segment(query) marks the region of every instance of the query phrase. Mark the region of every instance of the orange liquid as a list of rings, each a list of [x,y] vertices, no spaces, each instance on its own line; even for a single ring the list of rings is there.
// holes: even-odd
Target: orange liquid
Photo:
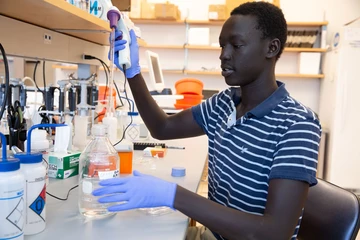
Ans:
[[[118,152],[118,155],[120,159],[120,174],[131,174],[132,172],[133,154],[132,150],[131,152]]]
[[[117,169],[116,162],[116,158],[112,157],[111,157],[107,163],[90,163],[89,170],[89,171],[88,175],[93,177],[97,177],[98,175],[98,171],[112,171]]]

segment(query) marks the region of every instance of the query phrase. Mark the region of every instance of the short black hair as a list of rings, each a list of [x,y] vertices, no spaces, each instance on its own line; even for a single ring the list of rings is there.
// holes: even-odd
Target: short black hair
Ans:
[[[257,29],[261,31],[264,39],[268,38],[271,39],[278,38],[281,44],[281,48],[277,56],[277,60],[282,53],[287,39],[287,24],[283,13],[281,9],[270,3],[266,2],[247,2],[239,6],[232,10],[231,15],[247,15],[256,16],[258,25]]]

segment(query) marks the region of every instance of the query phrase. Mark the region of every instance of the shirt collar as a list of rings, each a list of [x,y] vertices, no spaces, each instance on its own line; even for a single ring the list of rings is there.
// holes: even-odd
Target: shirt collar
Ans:
[[[263,117],[269,113],[274,109],[275,109],[277,105],[287,97],[289,96],[289,94],[285,87],[285,84],[279,81],[276,81],[278,86],[278,87],[270,96],[257,106],[247,113],[249,113],[259,118]],[[241,100],[241,95],[240,97],[239,91],[234,91],[233,98],[233,100],[235,104],[235,106],[239,104]]]

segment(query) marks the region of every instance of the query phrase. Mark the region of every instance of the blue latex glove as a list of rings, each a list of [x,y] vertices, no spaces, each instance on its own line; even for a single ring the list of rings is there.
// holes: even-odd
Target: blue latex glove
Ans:
[[[93,191],[93,196],[98,196],[109,195],[98,199],[99,203],[116,203],[126,201],[125,203],[109,207],[108,210],[113,212],[133,209],[138,208],[147,208],[165,206],[173,208],[177,185],[173,183],[148,175],[142,174],[135,170],[132,177],[120,178],[116,178],[100,181],[100,185],[103,187]]]
[[[126,78],[132,78],[136,75],[140,73],[139,56],[139,47],[137,42],[137,38],[133,30],[130,30],[129,32],[131,40],[131,44],[129,45],[130,49],[131,67],[128,69],[126,69]],[[120,66],[118,61],[119,51],[124,49],[125,48],[124,44],[128,41],[120,39],[122,40],[116,40],[114,44],[114,64],[122,71],[123,71],[122,66]],[[122,35],[121,31],[116,30],[115,35],[115,39],[116,39]],[[110,55],[109,58],[110,60]]]

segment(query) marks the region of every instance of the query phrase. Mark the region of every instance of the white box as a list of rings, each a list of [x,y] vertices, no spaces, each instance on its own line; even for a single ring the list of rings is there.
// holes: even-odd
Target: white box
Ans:
[[[302,74],[319,74],[321,57],[321,53],[302,52],[300,53],[299,54],[299,73]]]
[[[191,45],[204,45],[208,46],[210,43],[210,29],[208,28],[191,28],[189,29],[188,44]]]

